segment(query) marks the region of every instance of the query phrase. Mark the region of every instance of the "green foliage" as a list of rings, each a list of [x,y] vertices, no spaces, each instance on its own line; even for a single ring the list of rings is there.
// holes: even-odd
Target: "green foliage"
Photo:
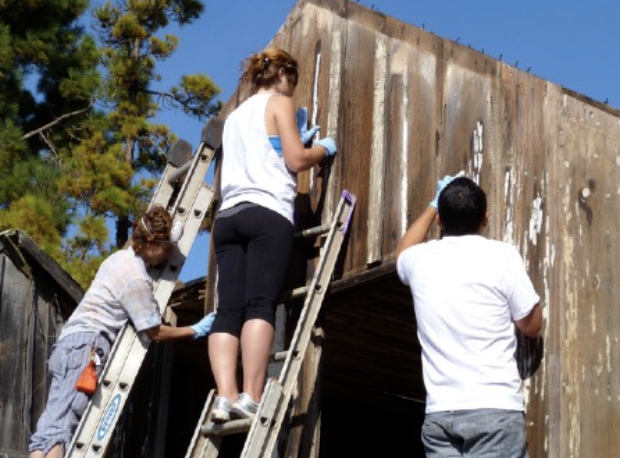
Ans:
[[[80,232],[66,243],[65,250],[62,262],[66,270],[82,285],[89,285],[103,261],[112,251],[105,247],[109,235],[105,222],[105,218],[101,216],[96,216],[88,215],[79,222]]]
[[[1,0],[0,5],[0,117],[0,164],[4,176],[0,183],[0,229],[15,227],[23,229],[56,259],[62,260],[61,243],[71,220],[70,203],[57,184],[63,170],[62,157],[75,142],[65,132],[80,124],[87,113],[58,123],[53,129],[46,131],[44,137],[37,135],[26,137],[27,132],[45,125],[66,113],[87,107],[100,81],[96,66],[98,54],[94,40],[84,35],[83,30],[75,22],[86,10],[88,0]],[[30,75],[36,75],[37,94],[32,93],[32,84],[26,86],[25,82]]]
[[[165,153],[175,139],[166,126],[151,123],[152,118],[163,108],[180,108],[189,115],[202,120],[217,112],[221,106],[213,101],[220,91],[206,75],[187,75],[183,77],[180,85],[173,87],[167,92],[153,89],[153,85],[162,79],[156,71],[156,63],[169,57],[175,51],[179,40],[173,35],[157,36],[169,23],[189,24],[200,15],[203,9],[201,2],[193,0],[128,0],[120,3],[107,2],[95,11],[102,63],[106,70],[109,83],[103,96],[106,106],[111,107],[108,117],[112,142],[122,148],[125,163],[129,165],[134,175],[155,174],[162,172],[165,162]],[[117,218],[117,246],[123,245],[128,236],[129,221],[142,206],[137,200],[142,189],[142,196],[147,196],[148,188],[133,187],[127,182],[125,188],[117,186],[104,192],[98,191],[92,201],[100,211],[107,206],[109,211]]]
[[[109,234],[105,222],[113,218],[117,221],[117,248],[127,240],[131,218],[143,211],[166,161],[165,153],[176,139],[166,126],[151,122],[162,108],[181,108],[188,116],[203,119],[219,111],[220,103],[213,101],[220,91],[207,75],[184,75],[179,84],[166,91],[160,89],[161,76],[156,72],[156,64],[172,55],[178,46],[178,37],[160,34],[172,22],[182,25],[191,24],[204,10],[202,3],[196,0],[125,0],[105,3],[92,12],[96,33],[95,38],[87,34],[76,22],[86,11],[88,0],[0,0],[0,101],[0,165],[7,175],[0,183],[0,228],[17,227],[26,231],[84,286],[88,286],[101,262],[109,253]],[[38,76],[36,94],[25,84],[31,74]],[[39,132],[34,130],[52,123],[51,127]]]
[[[28,234],[47,252],[57,256],[61,242],[60,231],[62,225],[54,208],[47,199],[32,194],[28,194],[15,201],[12,205],[11,212],[4,212],[0,213],[0,227],[7,228],[13,227],[18,228],[28,228]]]

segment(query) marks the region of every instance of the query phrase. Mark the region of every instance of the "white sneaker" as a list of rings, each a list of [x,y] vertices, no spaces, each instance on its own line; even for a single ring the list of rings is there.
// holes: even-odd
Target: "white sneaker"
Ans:
[[[211,421],[217,424],[226,422],[230,420],[230,412],[232,405],[231,401],[227,397],[221,396],[217,396],[214,402],[213,407],[211,413]]]
[[[259,403],[254,401],[250,395],[246,393],[241,393],[238,400],[234,403],[230,409],[230,414],[231,418],[240,419],[249,419],[253,418],[257,411]]]

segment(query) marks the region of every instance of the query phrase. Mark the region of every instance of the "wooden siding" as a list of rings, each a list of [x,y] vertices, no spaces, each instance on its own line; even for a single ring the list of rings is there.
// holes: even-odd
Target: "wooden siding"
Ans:
[[[20,231],[7,231],[0,235],[0,457],[27,457],[29,438],[45,406],[48,392],[47,362],[62,325],[76,305],[82,292],[80,287],[50,258],[41,251],[32,240]]]
[[[299,0],[270,46],[282,47],[299,59],[301,70],[295,102],[308,107],[311,118],[337,139],[339,151],[326,184],[320,183],[316,170],[299,175],[300,214],[320,214],[327,219],[342,188],[348,188],[358,199],[341,278],[352,278],[393,262],[397,240],[434,195],[436,179],[463,169],[487,190],[491,219],[488,236],[515,244],[521,252],[544,307],[545,324],[541,340],[520,339],[519,365],[528,376],[523,383],[527,406],[530,456],[551,458],[616,456],[620,438],[615,432],[620,426],[620,301],[617,268],[620,257],[620,112],[463,46],[345,0]],[[354,301],[355,293],[330,308],[334,323],[327,316],[324,361],[328,369],[339,348],[330,342],[361,341],[373,328],[364,318],[370,296]],[[414,333],[414,329],[391,329],[393,308],[385,306],[383,335]],[[359,307],[359,334],[336,316]],[[248,95],[248,87],[240,88],[222,111],[223,118]],[[414,358],[419,348],[412,344],[411,355],[393,356],[401,362]],[[351,373],[332,365],[328,371],[346,378]],[[357,368],[365,358],[341,355]],[[419,367],[401,366],[411,376]],[[373,297],[378,302],[384,299],[378,291]]]

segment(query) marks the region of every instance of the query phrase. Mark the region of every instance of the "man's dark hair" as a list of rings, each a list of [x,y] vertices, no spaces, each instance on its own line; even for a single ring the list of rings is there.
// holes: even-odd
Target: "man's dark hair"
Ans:
[[[465,177],[459,177],[454,180],[444,188],[439,197],[438,204],[438,210],[442,228],[443,235],[448,236],[458,236],[474,234],[478,231],[484,220],[487,208],[486,195],[484,191],[474,182],[470,179]]]

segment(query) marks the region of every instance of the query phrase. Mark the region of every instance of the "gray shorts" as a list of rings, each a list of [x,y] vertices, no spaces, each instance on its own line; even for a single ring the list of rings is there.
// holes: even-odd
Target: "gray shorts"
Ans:
[[[79,377],[89,361],[90,350],[94,347],[102,349],[105,360],[110,350],[110,342],[99,333],[89,332],[82,332],[68,335],[55,345],[48,364],[49,374],[51,378],[51,384],[45,409],[37,424],[36,432],[30,437],[29,452],[41,451],[46,455],[56,444],[61,444],[64,450],[70,442],[79,422],[89,402],[90,396],[75,389],[75,385]],[[103,365],[97,368],[99,373]]]

